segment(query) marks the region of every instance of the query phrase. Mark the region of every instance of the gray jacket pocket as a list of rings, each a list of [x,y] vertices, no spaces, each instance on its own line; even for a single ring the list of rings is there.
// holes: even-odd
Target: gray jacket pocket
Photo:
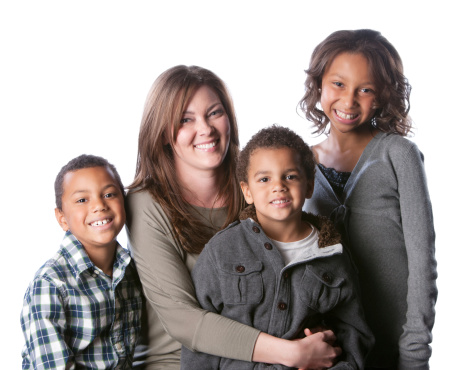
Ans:
[[[307,265],[300,284],[299,298],[312,309],[321,313],[326,313],[338,304],[341,293],[341,287],[344,281],[344,277],[336,276],[333,272]]]
[[[219,266],[219,278],[224,304],[255,304],[260,303],[263,297],[263,282],[261,272],[264,264],[260,261],[227,262],[222,261]]]

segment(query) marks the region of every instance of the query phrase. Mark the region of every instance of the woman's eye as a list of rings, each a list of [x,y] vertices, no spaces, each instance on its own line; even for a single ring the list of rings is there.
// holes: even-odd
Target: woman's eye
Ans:
[[[224,112],[220,109],[216,110],[210,113],[210,116],[213,116],[220,115]]]

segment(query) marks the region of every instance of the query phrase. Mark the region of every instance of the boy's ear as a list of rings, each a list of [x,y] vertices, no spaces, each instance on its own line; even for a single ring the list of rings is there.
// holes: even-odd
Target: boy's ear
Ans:
[[[252,204],[254,203],[253,200],[252,195],[250,191],[249,187],[247,183],[243,181],[241,181],[240,184],[241,189],[246,201],[248,204]]]
[[[310,199],[312,197],[314,188],[314,181],[310,181],[312,182],[308,182],[307,187],[307,189],[305,197],[306,199]]]
[[[63,231],[67,231],[69,230],[69,226],[68,225],[65,217],[63,211],[57,208],[55,208],[55,216],[59,224],[63,230]]]

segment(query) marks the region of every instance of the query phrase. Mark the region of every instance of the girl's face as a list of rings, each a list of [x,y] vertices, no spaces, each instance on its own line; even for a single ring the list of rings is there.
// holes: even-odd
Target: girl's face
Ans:
[[[336,131],[343,133],[353,131],[373,118],[375,111],[373,107],[375,100],[375,87],[373,77],[370,72],[369,65],[367,59],[361,54],[342,53],[335,57],[329,67],[325,72],[322,78],[321,98],[320,100],[323,111],[329,118],[331,125],[331,132]]]
[[[195,93],[188,104],[183,114],[181,121],[181,125],[173,148],[175,165],[177,173],[186,174],[199,173],[196,171],[209,171],[218,169],[222,163],[227,153],[230,140],[230,125],[229,120],[221,101],[216,93],[209,86],[201,86]]]

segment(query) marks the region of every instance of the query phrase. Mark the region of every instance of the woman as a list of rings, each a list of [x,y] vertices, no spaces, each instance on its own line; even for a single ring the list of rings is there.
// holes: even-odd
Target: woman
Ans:
[[[223,82],[214,73],[199,67],[176,66],[162,73],[153,85],[147,99],[140,129],[138,158],[135,179],[129,190],[127,205],[127,222],[129,239],[146,298],[146,312],[147,322],[144,340],[147,369],[179,369],[181,343],[193,350],[241,360],[283,364],[289,366],[305,368],[329,367],[340,350],[331,346],[335,338],[331,331],[321,332],[296,341],[279,339],[223,317],[203,310],[198,307],[190,274],[199,253],[213,234],[236,219],[244,203],[235,174],[235,163],[239,148],[237,126],[232,101]]]

